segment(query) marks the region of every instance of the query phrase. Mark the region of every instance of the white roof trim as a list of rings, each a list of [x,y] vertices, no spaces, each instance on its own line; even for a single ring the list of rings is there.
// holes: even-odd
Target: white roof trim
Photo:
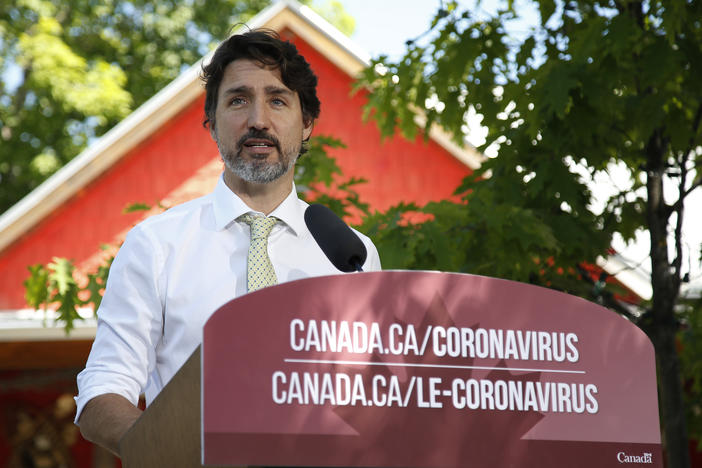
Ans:
[[[0,342],[35,341],[61,341],[84,340],[93,340],[95,336],[97,321],[91,309],[87,308],[82,308],[77,311],[83,319],[74,321],[74,328],[67,336],[62,323],[57,323],[55,319],[57,315],[54,311],[47,311],[31,309],[24,309],[0,311]]]
[[[296,12],[307,20],[308,24],[318,30],[359,61],[364,68],[371,64],[371,56],[367,52],[358,46],[355,42],[345,35],[306,5],[302,5],[295,1],[288,0],[284,0],[280,3],[285,3],[290,9]]]
[[[681,298],[690,299],[698,299],[702,297],[702,281],[696,281],[698,282],[685,283],[681,286],[680,295]]]
[[[633,267],[619,254],[615,254],[606,258],[602,257],[598,257],[596,264],[609,274],[613,276],[642,299],[646,300],[650,300],[652,296],[652,287],[650,281],[650,276],[639,268]]]
[[[481,153],[472,145],[468,143],[461,147],[453,141],[450,134],[434,123],[430,128],[429,135],[432,139],[461,162],[472,169],[478,169],[486,157]],[[414,121],[419,127],[424,128],[426,124],[426,118],[423,114],[419,113],[415,115]]]
[[[211,58],[212,52],[201,59],[87,148],[20,201],[0,216],[0,252],[7,247],[100,175],[114,165],[117,161],[200,96],[203,90],[199,77],[202,63],[206,63]],[[282,0],[269,6],[249,21],[247,26],[240,27],[236,32],[249,28],[264,27],[279,14],[287,9],[340,48],[359,64],[359,70],[370,64],[370,56],[362,50],[351,40],[310,9],[293,0]],[[472,148],[459,148],[439,127],[431,129],[430,137],[462,162],[472,168],[479,166],[479,153]]]

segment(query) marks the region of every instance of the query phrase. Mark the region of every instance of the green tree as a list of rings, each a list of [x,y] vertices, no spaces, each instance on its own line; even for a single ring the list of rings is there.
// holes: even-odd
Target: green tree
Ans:
[[[686,198],[702,184],[699,168],[702,163],[702,46],[702,2],[681,0],[657,1],[599,0],[541,0],[529,3],[539,14],[533,27],[524,27],[513,1],[506,2],[493,14],[481,10],[461,11],[454,2],[443,2],[426,35],[408,43],[404,57],[391,64],[382,56],[369,66],[359,86],[370,88],[368,114],[374,116],[384,134],[391,135],[398,126],[408,137],[416,134],[415,115],[420,108],[428,125],[438,123],[463,142],[473,110],[488,130],[486,143],[478,149],[493,155],[456,190],[463,198],[462,204],[444,201],[421,207],[402,205],[366,219],[365,231],[374,233],[385,267],[442,269],[489,275],[541,284],[596,300],[626,315],[648,333],[656,349],[661,414],[669,468],[690,466],[680,363],[675,343],[682,319],[693,316],[699,325],[699,307],[695,312],[680,300],[680,289],[688,273],[682,225]],[[623,306],[603,277],[593,279],[582,265],[593,264],[598,256],[606,256],[615,232],[628,241],[641,229],[650,235],[653,299],[637,308]],[[629,180],[598,209],[589,181],[615,166],[626,168]],[[433,221],[415,225],[404,222],[407,210],[431,214]],[[516,27],[520,37],[508,32]]]
[[[170,0],[112,0],[97,2],[78,0],[20,0],[0,3],[0,151],[0,214],[82,151],[93,138],[101,135],[162,88],[206,53],[236,25],[249,19],[268,5],[270,0],[196,0],[185,2]],[[353,29],[353,20],[336,1],[320,2],[320,12],[350,33]]]

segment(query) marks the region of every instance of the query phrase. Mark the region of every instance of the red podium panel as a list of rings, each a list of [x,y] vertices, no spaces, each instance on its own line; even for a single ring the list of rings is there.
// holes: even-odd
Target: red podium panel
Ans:
[[[653,345],[640,329],[611,311],[577,297],[526,284],[478,276],[432,272],[389,271],[314,278],[284,284],[249,294],[224,305],[205,325],[202,352],[203,424],[203,464],[277,466],[443,467],[601,467],[643,464],[662,467]]]

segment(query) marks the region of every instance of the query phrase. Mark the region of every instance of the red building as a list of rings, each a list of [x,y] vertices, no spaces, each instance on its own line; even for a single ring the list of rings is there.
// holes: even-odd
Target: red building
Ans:
[[[53,257],[68,257],[83,271],[89,271],[102,261],[100,245],[118,246],[128,230],[145,215],[139,213],[123,214],[125,206],[137,202],[170,206],[210,192],[223,168],[216,146],[202,125],[204,90],[199,79],[200,66],[198,62],[7,212],[0,219],[0,402],[4,415],[0,429],[0,466],[14,466],[19,457],[62,457],[73,461],[64,466],[114,466],[115,460],[83,441],[72,423],[75,374],[84,366],[95,329],[94,319],[85,320],[67,337],[60,325],[43,324],[42,314],[26,308],[23,283],[28,276],[27,265],[51,263]],[[351,94],[354,78],[368,64],[368,58],[350,40],[309,9],[291,1],[276,3],[252,19],[248,26],[273,28],[296,45],[318,75],[322,112],[312,135],[330,135],[343,141],[348,147],[330,151],[346,176],[364,177],[368,182],[357,187],[362,199],[380,211],[400,201],[426,202],[448,197],[463,177],[479,164],[480,156],[474,149],[458,147],[440,129],[433,129],[428,140],[408,141],[400,137],[382,140],[374,123],[361,120],[365,93]]]

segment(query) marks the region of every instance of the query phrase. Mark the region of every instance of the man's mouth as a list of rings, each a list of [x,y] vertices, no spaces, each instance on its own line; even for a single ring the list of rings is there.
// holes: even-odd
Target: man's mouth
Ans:
[[[257,140],[251,139],[244,142],[244,146],[249,147],[256,148],[275,147],[275,144],[273,142],[265,140]]]
[[[242,136],[238,142],[238,152],[240,155],[242,150],[246,149],[247,153],[251,156],[258,159],[267,159],[275,148],[279,154],[281,150],[279,142],[275,136],[263,131],[250,130],[246,135]]]

